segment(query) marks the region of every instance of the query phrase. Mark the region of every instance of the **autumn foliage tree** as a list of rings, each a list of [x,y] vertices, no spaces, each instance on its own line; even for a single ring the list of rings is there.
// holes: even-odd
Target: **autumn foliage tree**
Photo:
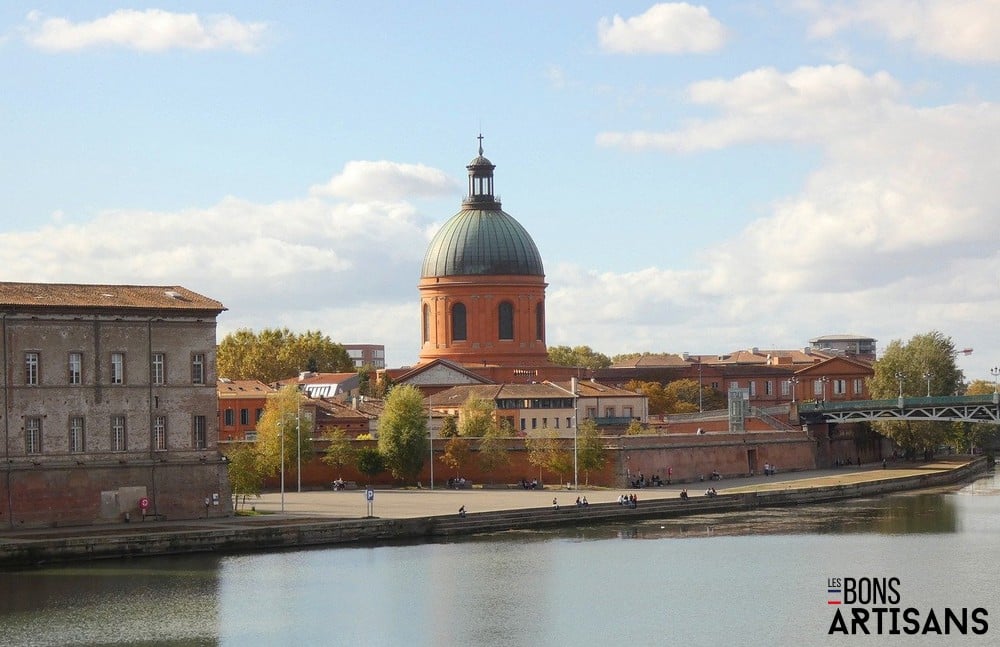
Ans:
[[[232,379],[253,379],[268,383],[294,376],[303,371],[324,372],[352,372],[356,369],[343,346],[334,342],[327,336],[318,331],[295,333],[286,328],[274,329],[267,328],[256,333],[249,329],[241,329],[226,335],[220,343],[217,352],[217,372],[219,376]]]
[[[378,450],[385,459],[386,465],[396,478],[413,481],[420,472],[429,451],[428,422],[421,391],[413,385],[401,385],[393,388],[386,400],[384,409],[378,425]]]
[[[300,415],[300,398],[303,397],[295,385],[289,385],[269,397],[262,415],[257,425],[258,437],[256,444],[257,458],[261,473],[270,476],[277,474],[281,471],[282,447],[284,452],[284,470],[286,474],[296,471],[300,457],[303,464],[313,457],[313,444],[311,439],[312,421]]]

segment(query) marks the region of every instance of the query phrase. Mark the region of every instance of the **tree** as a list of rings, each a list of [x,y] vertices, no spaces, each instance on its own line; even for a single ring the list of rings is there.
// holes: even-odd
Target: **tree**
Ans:
[[[482,470],[491,475],[500,467],[509,463],[510,459],[506,441],[507,435],[499,426],[495,425],[481,437],[479,445],[479,460]]]
[[[588,346],[577,346],[572,348],[568,346],[554,346],[548,348],[548,358],[550,362],[560,366],[581,367],[591,369],[601,369],[611,366],[611,359],[605,355],[594,351]]]
[[[374,447],[365,447],[358,450],[356,454],[356,466],[359,472],[368,476],[369,482],[373,481],[375,476],[386,470],[384,456]]]
[[[313,370],[317,372],[354,372],[353,363],[343,346],[334,342],[317,330],[303,333],[293,333],[288,328],[268,329],[255,333],[249,329],[241,329],[225,336],[217,349],[217,372],[219,376],[235,379],[254,379],[269,383],[295,375],[304,370]]]
[[[636,435],[640,435],[644,434],[649,433],[649,428],[643,424],[638,420],[633,419],[629,424],[624,434],[629,436]]]
[[[956,447],[961,449],[977,447],[995,447],[1000,437],[1000,425],[980,423],[956,423],[954,427],[953,440]],[[966,387],[965,395],[992,395],[996,388],[994,383],[986,380],[974,380]]]
[[[239,443],[227,455],[229,476],[234,502],[234,509],[239,509],[240,500],[245,505],[247,496],[259,496],[262,489],[264,478],[260,471],[254,445]]]
[[[355,458],[356,452],[350,439],[348,439],[343,429],[336,428],[326,434],[325,439],[328,441],[328,445],[321,460],[325,463],[338,471],[338,479],[341,478],[340,472],[345,465],[350,465]]]
[[[295,385],[287,385],[278,392],[269,397],[263,413],[257,425],[258,439],[256,444],[259,468],[262,474],[272,476],[280,472],[282,464],[281,459],[282,443],[284,448],[284,468],[286,474],[297,469],[298,458],[304,463],[313,457],[313,444],[311,440],[312,422],[300,415],[300,399],[303,397]],[[300,444],[296,450],[296,442]]]
[[[579,470],[583,470],[585,475],[585,483],[589,485],[589,471],[594,470],[599,470],[603,468],[606,462],[606,452],[595,421],[589,418],[582,421],[577,427],[577,466]]]
[[[625,384],[626,389],[646,396],[648,401],[649,414],[661,415],[669,413],[673,410],[675,402],[673,394],[668,394],[663,385],[657,382],[651,382],[632,380]]]
[[[458,424],[458,434],[463,437],[483,438],[498,427],[495,417],[496,407],[494,401],[473,396],[468,398],[462,406]]]
[[[456,416],[450,414],[444,417],[439,433],[439,437],[444,438],[453,438],[459,435],[457,420]]]
[[[892,341],[874,366],[874,376],[868,380],[869,391],[873,399],[893,399],[898,397],[901,388],[903,396],[914,397],[926,395],[929,385],[930,395],[951,395],[961,390],[962,374],[955,364],[955,349],[951,339],[936,331],[914,336],[905,345],[899,340]],[[929,459],[937,447],[947,440],[953,429],[949,422],[900,420],[873,422],[873,428],[880,433],[893,439],[911,457],[920,451]]]
[[[442,463],[454,470],[456,477],[460,475],[462,468],[468,465],[471,459],[471,454],[472,450],[469,439],[456,436],[449,439],[445,446],[444,451],[440,459]]]
[[[573,460],[572,453],[551,431],[536,435],[532,433],[525,440],[529,463],[539,469],[539,481],[542,481],[542,469],[546,470],[559,476],[561,481],[562,475],[572,472]]]
[[[429,444],[426,413],[423,403],[423,397],[419,389],[411,385],[401,385],[392,389],[387,398],[383,412],[378,425],[378,447],[394,477],[405,480],[415,480],[422,468],[429,449]]]
[[[721,393],[708,386],[699,386],[698,381],[690,378],[675,380],[669,383],[663,388],[667,401],[672,403],[671,410],[667,413],[694,413],[702,410],[707,411],[722,409],[726,409],[727,405]]]

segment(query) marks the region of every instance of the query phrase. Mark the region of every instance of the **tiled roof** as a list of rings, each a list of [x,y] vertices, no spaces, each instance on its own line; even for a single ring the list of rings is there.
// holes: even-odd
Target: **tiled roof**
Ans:
[[[155,309],[162,310],[205,310],[220,312],[226,309],[221,303],[179,286],[96,285],[0,282],[0,307],[55,308]]]
[[[257,380],[236,380],[220,379],[217,383],[217,389],[219,397],[234,397],[259,396],[263,397],[270,393],[274,393],[275,389]]]

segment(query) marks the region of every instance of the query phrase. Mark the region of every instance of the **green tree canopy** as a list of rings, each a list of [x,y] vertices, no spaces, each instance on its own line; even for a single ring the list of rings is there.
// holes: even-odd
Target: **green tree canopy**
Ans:
[[[385,471],[385,459],[376,447],[363,447],[356,452],[356,465],[359,472],[368,476],[370,482],[380,473]]]
[[[245,504],[247,496],[258,496],[262,489],[264,476],[260,471],[255,448],[250,444],[239,443],[227,454],[229,478],[234,499],[234,508],[238,509],[241,501]]]
[[[303,464],[313,457],[313,444],[310,438],[312,431],[312,421],[301,415],[299,400],[303,397],[295,385],[288,385],[268,398],[264,411],[257,425],[258,437],[256,445],[259,468],[262,474],[272,476],[280,472],[281,466],[282,436],[284,437],[284,466],[286,474],[295,471],[300,456]],[[296,450],[297,441],[299,445]]]
[[[542,474],[543,470],[556,474],[561,479],[564,475],[572,473],[573,463],[572,448],[567,446],[562,440],[556,437],[555,432],[547,431],[545,432],[531,432],[525,440],[525,444],[528,454],[528,462],[539,469],[539,481],[543,483]]]
[[[385,459],[386,465],[395,477],[404,480],[415,480],[420,471],[429,452],[427,420],[427,413],[423,405],[423,396],[419,389],[411,385],[395,386],[387,397],[384,409],[378,425],[378,445],[379,451]]]
[[[548,351],[548,360],[559,366],[581,367],[592,369],[601,369],[611,366],[611,359],[607,356],[593,350],[588,346],[578,346],[574,347],[564,346],[549,346]]]
[[[321,372],[351,372],[355,370],[353,363],[343,346],[334,342],[317,330],[295,333],[286,328],[274,329],[266,328],[257,333],[249,329],[241,329],[225,336],[219,345],[217,353],[217,375],[232,379],[255,379],[267,383],[288,378],[306,370]]]
[[[497,429],[497,424],[495,416],[496,407],[494,401],[477,397],[469,397],[462,405],[458,423],[458,432],[460,436],[465,437],[483,438],[492,431]]]
[[[723,409],[727,408],[724,396],[709,386],[699,386],[698,381],[689,378],[671,381],[664,388],[667,402],[672,402],[671,410],[666,413],[693,413],[701,410],[708,411]]]
[[[339,473],[345,465],[351,464],[355,459],[356,452],[351,441],[347,436],[343,429],[336,428],[324,435],[328,445],[321,460],[328,465],[338,470],[338,478],[340,478]]]
[[[589,474],[591,470],[599,470],[604,467],[607,457],[603,442],[600,437],[596,422],[592,419],[588,418],[579,423],[577,430],[577,468],[585,472],[585,484],[589,484]]]
[[[868,381],[869,391],[873,399],[892,399],[898,397],[901,390],[904,397],[927,396],[928,384],[931,395],[953,395],[961,390],[962,374],[955,364],[955,348],[951,339],[936,331],[914,336],[906,343],[893,339],[874,366],[874,375]],[[891,438],[910,455],[921,452],[928,456],[954,433],[951,423],[945,422],[900,420],[873,422],[873,429]]]

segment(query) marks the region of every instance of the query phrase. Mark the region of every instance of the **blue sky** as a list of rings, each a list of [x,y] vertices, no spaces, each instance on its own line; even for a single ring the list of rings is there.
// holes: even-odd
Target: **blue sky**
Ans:
[[[418,357],[418,279],[424,250],[437,228],[459,209],[480,130],[505,209],[530,231],[546,263],[549,345],[587,345],[608,355],[635,351],[719,353],[746,348],[798,348],[815,336],[846,333],[874,336],[881,345],[937,329],[974,353],[957,360],[969,378],[990,378],[989,368],[1000,364],[996,330],[1000,319],[1000,95],[1000,0],[734,1],[696,4],[636,2],[366,2],[362,3],[172,2],[144,5],[97,2],[7,2],[0,6],[0,190],[0,259],[8,281],[179,284],[224,302],[219,335],[241,327],[319,329],[341,343],[385,343],[390,366],[412,365]]]

